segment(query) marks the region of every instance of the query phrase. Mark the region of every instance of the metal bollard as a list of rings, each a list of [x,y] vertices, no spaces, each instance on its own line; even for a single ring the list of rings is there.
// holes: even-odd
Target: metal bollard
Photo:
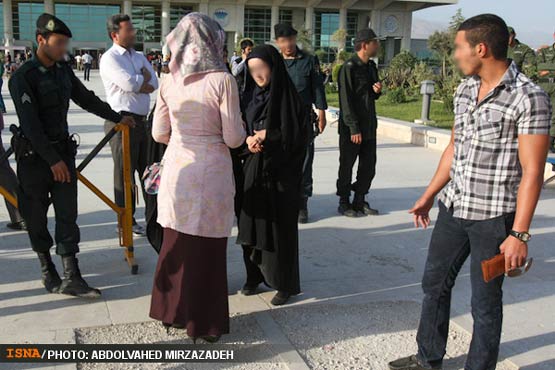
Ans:
[[[421,82],[421,87],[420,92],[423,97],[422,107],[421,118],[415,120],[415,123],[424,124],[424,125],[435,122],[430,119],[431,98],[435,91],[435,82],[431,80],[425,80]]]

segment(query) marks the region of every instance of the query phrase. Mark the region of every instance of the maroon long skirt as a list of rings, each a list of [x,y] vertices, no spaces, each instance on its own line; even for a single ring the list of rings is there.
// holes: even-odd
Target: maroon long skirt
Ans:
[[[163,242],[157,264],[151,298],[150,317],[166,323],[185,325],[188,337],[198,337],[208,335],[219,335],[229,333],[229,316],[226,261],[227,238],[208,238],[185,234],[168,228],[164,228],[163,235]]]

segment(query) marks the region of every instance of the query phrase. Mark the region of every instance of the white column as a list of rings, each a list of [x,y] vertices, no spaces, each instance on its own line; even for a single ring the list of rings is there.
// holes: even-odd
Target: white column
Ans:
[[[411,49],[411,42],[412,20],[412,12],[406,12],[404,18],[401,45],[401,50],[406,50],[410,51]]]
[[[131,16],[132,14],[132,0],[123,0],[122,13]]]
[[[275,40],[275,33],[274,26],[279,23],[279,6],[277,6],[273,5],[271,8],[271,40],[268,41],[272,41]]]
[[[54,15],[55,13],[55,11],[54,0],[44,0],[44,12],[47,13]]]
[[[162,0],[161,7],[161,38],[162,42],[165,42],[165,37],[169,34],[170,30],[170,0]]]
[[[245,37],[244,32],[244,17],[245,7],[243,2],[241,2],[236,4],[236,13],[235,11],[236,17],[235,25],[236,27],[235,39],[236,43],[240,39]]]
[[[314,11],[314,7],[308,7],[306,8],[305,19],[305,29],[311,32],[313,32],[313,25]]]
[[[339,29],[345,31],[347,30],[347,9],[343,7],[342,6],[339,10]],[[345,44],[346,40],[342,39],[338,44],[338,49],[340,50],[344,50],[345,48]]]
[[[206,0],[204,0],[199,3],[199,12],[204,14],[208,15],[209,12],[208,3]]]
[[[12,0],[3,0],[3,19],[4,47],[11,47],[13,44],[13,30],[12,7]],[[9,53],[12,54],[14,53]]]

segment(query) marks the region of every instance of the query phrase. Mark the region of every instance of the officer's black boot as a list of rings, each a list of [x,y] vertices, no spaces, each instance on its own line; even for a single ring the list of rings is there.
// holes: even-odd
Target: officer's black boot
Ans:
[[[98,298],[101,294],[100,290],[89,286],[82,277],[78,265],[78,260],[75,256],[75,254],[62,255],[62,261],[64,269],[64,277],[58,293],[87,298]]]
[[[53,262],[51,258],[50,252],[37,252],[41,266],[42,278],[42,282],[48,292],[53,293],[57,292],[62,282]]]
[[[368,202],[365,201],[365,196],[360,194],[355,194],[353,202],[353,209],[356,211],[365,215],[378,215],[379,211],[370,207]]]
[[[308,210],[307,208],[308,198],[302,198],[300,202],[298,220],[298,222],[303,224],[308,222]]]
[[[359,216],[355,210],[353,210],[349,197],[340,197],[339,205],[338,208],[338,212],[342,215],[346,216],[347,217],[359,217]]]

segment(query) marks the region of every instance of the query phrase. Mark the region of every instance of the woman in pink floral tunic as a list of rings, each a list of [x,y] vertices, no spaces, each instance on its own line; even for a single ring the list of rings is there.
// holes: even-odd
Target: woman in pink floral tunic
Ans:
[[[207,16],[199,13],[191,13],[183,18],[178,25],[166,38],[172,57],[169,67],[171,73],[162,80],[153,122],[152,135],[156,141],[168,144],[163,160],[163,166],[158,197],[158,221],[164,229],[163,242],[157,265],[152,294],[150,316],[163,322],[166,327],[186,328],[187,334],[195,339],[201,337],[208,341],[214,341],[229,331],[226,264],[227,237],[230,235],[234,216],[233,208],[235,191],[229,147],[238,147],[244,142],[246,134],[240,111],[238,91],[235,80],[227,71],[222,57],[225,35],[219,24]]]

